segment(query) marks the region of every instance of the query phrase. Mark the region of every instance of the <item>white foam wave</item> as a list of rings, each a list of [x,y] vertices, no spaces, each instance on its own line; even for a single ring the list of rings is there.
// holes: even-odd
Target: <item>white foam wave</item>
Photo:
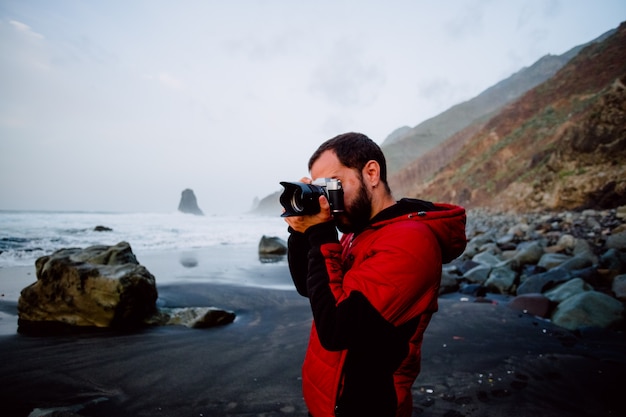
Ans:
[[[272,217],[249,215],[217,216],[194,216],[177,212],[171,213],[79,213],[57,212],[0,212],[0,267],[32,265],[37,258],[63,248],[74,247],[85,247],[95,245],[113,245],[121,241],[129,242],[134,252],[195,249],[221,245],[247,246],[257,245],[263,235],[287,238],[287,224],[279,217]],[[111,231],[94,231],[95,226],[104,226]]]

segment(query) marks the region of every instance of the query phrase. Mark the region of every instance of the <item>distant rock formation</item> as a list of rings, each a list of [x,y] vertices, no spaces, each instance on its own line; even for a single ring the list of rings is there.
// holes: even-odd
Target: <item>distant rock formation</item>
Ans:
[[[192,189],[185,189],[182,193],[180,202],[178,208],[179,211],[185,213],[197,215],[205,215],[202,211],[198,206],[196,197]]]
[[[259,215],[268,216],[280,216],[283,210],[281,205],[279,201],[279,198],[283,190],[282,189],[270,195],[265,197],[254,204],[251,213]]]
[[[156,313],[157,292],[155,278],[145,267],[139,264],[127,242],[121,242],[114,246],[97,245],[83,249],[79,248],[60,249],[49,256],[41,257],[35,262],[37,281],[22,290],[18,303],[18,323],[20,332],[25,333],[41,331],[45,332],[79,327],[130,328],[137,326]]]

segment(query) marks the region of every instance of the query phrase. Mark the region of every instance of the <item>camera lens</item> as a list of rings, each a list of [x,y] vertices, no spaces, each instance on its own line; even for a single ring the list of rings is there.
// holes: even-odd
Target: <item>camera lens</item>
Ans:
[[[319,202],[318,200],[320,195],[324,194],[324,188],[311,184],[297,182],[293,183],[287,182],[280,182],[286,188],[280,196],[280,202],[285,210],[281,216],[283,217],[315,214],[320,211]]]
[[[302,197],[302,192],[297,192],[297,191],[293,193],[290,203],[291,207],[291,208],[294,212],[299,213],[303,212],[304,211],[304,207]]]

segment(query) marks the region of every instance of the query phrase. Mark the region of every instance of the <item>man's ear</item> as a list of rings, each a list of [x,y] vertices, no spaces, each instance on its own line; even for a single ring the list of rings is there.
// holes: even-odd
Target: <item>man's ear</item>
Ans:
[[[364,179],[369,186],[376,187],[380,182],[380,166],[377,161],[373,160],[369,160],[365,165],[362,172]]]

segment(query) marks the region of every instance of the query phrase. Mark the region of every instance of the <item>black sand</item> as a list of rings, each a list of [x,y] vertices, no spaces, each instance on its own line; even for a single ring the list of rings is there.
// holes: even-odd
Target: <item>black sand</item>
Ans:
[[[0,337],[0,416],[46,416],[56,408],[56,416],[307,416],[300,389],[300,368],[306,348],[311,319],[308,302],[292,290],[225,285],[189,279],[184,282],[159,285],[160,304],[168,306],[214,306],[235,311],[238,317],[234,323],[218,328],[199,330],[176,327],[150,328],[131,334],[101,333],[41,337],[25,336],[5,331]],[[422,372],[414,386],[414,416],[434,417],[477,416],[550,416],[626,416],[626,341],[623,335],[603,331],[574,333],[512,310],[503,305],[459,301],[459,295],[440,299],[440,308],[426,333],[423,351]],[[245,261],[243,266],[222,272],[249,276],[251,282],[263,278],[275,283],[290,283],[286,264],[255,265]],[[16,321],[16,305],[14,300],[0,299],[1,323],[5,329]],[[159,273],[145,263],[159,280]]]

